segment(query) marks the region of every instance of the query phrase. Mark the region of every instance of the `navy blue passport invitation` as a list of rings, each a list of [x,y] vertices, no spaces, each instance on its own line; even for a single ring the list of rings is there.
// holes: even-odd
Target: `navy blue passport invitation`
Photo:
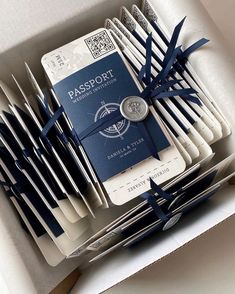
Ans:
[[[79,134],[98,120],[118,108],[121,102],[125,97],[134,95],[138,96],[140,92],[135,82],[130,74],[118,52],[116,52],[78,71],[59,82],[54,87],[56,94],[58,95],[65,110],[73,124],[77,133]],[[143,160],[151,156],[151,154],[136,124],[125,119],[83,140],[82,143],[101,181],[104,181],[121,172],[133,166]],[[153,115],[149,114],[144,123],[145,123],[157,149],[162,150],[169,147],[169,143]]]
[[[122,107],[130,108],[129,112],[137,113],[139,105],[131,106],[125,105],[125,97],[136,96],[141,96],[142,88],[131,69],[126,62],[120,50],[108,30],[101,28],[93,32],[52,51],[44,55],[41,61],[48,79],[78,135],[82,134],[93,127],[102,119],[119,108],[122,103],[120,120],[105,125],[105,129],[100,128],[99,131],[87,136],[80,136],[82,148],[87,155],[106,191],[112,203],[117,205],[121,205],[138,196],[142,193],[150,189],[149,178],[153,179],[159,184],[165,182],[182,172],[185,168],[185,162],[155,110],[152,106],[145,106],[146,114],[138,123],[131,121],[130,116],[126,116]]]

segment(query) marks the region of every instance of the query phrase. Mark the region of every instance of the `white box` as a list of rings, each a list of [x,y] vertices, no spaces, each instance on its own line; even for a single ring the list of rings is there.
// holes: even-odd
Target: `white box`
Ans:
[[[106,17],[117,16],[121,5],[126,4],[139,3],[139,1],[127,0],[117,1],[89,0],[79,3],[75,0],[47,0],[40,2],[35,0],[8,1],[1,1],[0,8],[3,14],[0,20],[1,33],[0,42],[0,73],[3,80],[9,83],[11,71],[23,83],[24,87],[28,86],[23,63],[25,59],[31,66],[34,72],[39,72],[39,82],[43,81],[43,70],[39,63],[43,54],[80,36],[102,26]],[[197,210],[183,219],[179,225],[159,237],[155,236],[142,243],[132,251],[122,250],[112,255],[100,262],[88,268],[80,269],[83,273],[76,286],[74,292],[83,293],[100,293],[162,258],[197,237],[235,213],[235,205],[234,186],[230,186],[220,192],[203,207],[203,211]],[[233,101],[235,73],[232,64],[232,59],[223,47],[224,43],[211,20],[198,0],[151,0],[171,30],[186,14],[188,17],[186,25],[188,29],[182,31],[182,39],[189,44],[200,37],[206,37],[212,40],[208,49],[203,49],[190,57],[190,61],[199,75],[207,85],[210,92],[220,106],[233,127],[235,127],[235,120],[234,116],[235,106]],[[55,268],[48,266],[29,236],[23,231],[13,210],[5,195],[0,196],[0,229],[1,233],[0,254],[0,276],[6,285],[6,293],[47,293],[52,289],[75,268],[80,265],[81,261],[77,259],[67,261]],[[213,147],[221,159],[234,151],[235,139],[233,135]]]

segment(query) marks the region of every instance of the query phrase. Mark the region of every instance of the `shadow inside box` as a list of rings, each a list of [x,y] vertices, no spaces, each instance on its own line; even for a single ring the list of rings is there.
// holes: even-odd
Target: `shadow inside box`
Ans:
[[[183,230],[191,225],[201,217],[205,214],[209,212],[217,206],[213,200],[212,199],[208,199],[197,207],[196,207],[191,211],[183,215],[179,222],[173,227],[170,230],[164,231],[161,229],[158,230],[153,232],[145,238],[142,240],[131,246],[127,247],[133,254],[135,254],[135,250],[139,250],[141,248],[137,248],[142,245],[140,244],[146,242],[152,243],[150,242],[163,242],[169,237],[169,233],[171,237],[174,233],[176,233],[179,229]],[[151,246],[151,244],[148,245]]]
[[[151,286],[154,282],[155,291],[150,293],[157,293],[159,289],[167,289],[166,293],[175,293],[175,280],[182,288],[177,288],[179,293],[184,293],[185,288],[189,289],[193,282],[200,280],[201,283],[211,281],[214,273],[213,270],[220,273],[218,276],[222,280],[227,281],[226,271],[221,266],[221,264],[225,264],[232,269],[231,264],[234,265],[234,262],[231,262],[231,254],[218,254],[218,252],[234,252],[233,240],[235,240],[235,234],[233,228],[235,218],[234,216],[225,222],[226,223],[213,229],[201,238],[198,238],[185,247],[181,248],[169,255],[151,264],[139,272],[135,275],[128,278],[132,280],[129,285],[134,285],[138,284],[143,290],[146,289],[152,290]],[[119,283],[119,291],[126,290],[127,282]],[[170,281],[174,286],[165,287]],[[224,242],[229,237],[230,242]],[[191,285],[186,286],[187,282]],[[111,291],[107,293],[112,293]]]
[[[228,190],[233,190],[227,193],[227,189],[223,190],[223,189],[218,192],[212,198],[208,199],[193,209],[189,212],[183,215],[179,222],[173,227],[170,230],[164,231],[161,229],[154,231],[145,238],[132,245],[125,248],[120,248],[117,250],[104,257],[103,260],[99,260],[99,264],[100,263],[106,262],[109,257],[115,257],[118,252],[116,251],[122,251],[122,255],[123,254],[129,257],[134,257],[139,254],[143,249],[147,251],[152,247],[158,244],[160,249],[161,245],[167,244],[170,238],[177,243],[177,247],[181,247],[184,243],[181,239],[181,242],[177,237],[177,233],[181,232],[185,235],[183,239],[187,239],[187,230],[190,230],[190,234],[193,225],[200,226],[201,230],[203,225],[200,221],[204,220],[207,215],[214,213],[222,213],[218,207],[224,202],[230,203],[230,198],[235,196],[233,192],[235,188],[234,186],[230,185]],[[203,231],[199,236],[208,230]],[[192,239],[190,236],[190,240]]]
[[[154,278],[155,283],[165,283],[171,275],[173,280],[176,276],[180,278],[180,271],[184,277],[190,275],[192,271],[184,270],[192,267],[192,261],[196,269],[200,267],[204,259],[208,257],[212,263],[216,259],[224,259],[223,254],[218,255],[218,247],[224,248],[224,238],[235,238],[231,224],[235,220],[229,216],[233,215],[235,200],[234,191],[235,187],[231,185],[220,191],[210,199],[191,211],[190,215],[185,215],[175,227],[165,232],[157,232],[150,237],[130,248],[120,248],[97,262],[92,263],[91,267],[84,269],[84,276],[78,284],[80,286],[89,281],[93,283],[92,277],[95,275],[95,281],[100,279],[103,280],[103,284],[110,287],[114,285],[113,278],[116,284],[122,281],[124,276],[128,278],[140,271],[148,269]],[[228,218],[223,226],[214,226],[226,218]],[[226,242],[226,248],[230,251],[232,247],[231,243]],[[152,272],[152,265],[157,263],[157,265]],[[177,237],[181,235],[181,242]],[[171,254],[170,262],[167,258]],[[223,210],[227,212],[225,217]],[[128,276],[122,271],[128,272]],[[221,211],[220,206],[223,202]]]
[[[61,8],[61,22],[60,22],[32,37],[20,43],[1,54],[0,63],[1,72],[0,73],[0,78],[15,90],[17,89],[11,77],[12,72],[25,88],[27,95],[32,93],[27,89],[29,84],[27,81],[24,63],[25,60],[30,66],[41,86],[45,86],[46,83],[42,66],[40,62],[43,55],[84,35],[89,33],[98,28],[103,27],[106,18],[119,17],[120,6],[125,5],[128,9],[133,4],[140,4],[140,0],[122,0],[118,1],[100,0],[91,7],[91,3],[83,4],[83,11],[78,14],[68,19],[63,21],[64,16]],[[79,7],[75,8],[75,12],[79,11]]]
[[[4,191],[0,189],[0,229],[4,242],[1,242],[2,246],[0,254],[0,258],[4,261],[11,253],[11,259],[7,258],[8,266],[14,268],[14,270],[21,267],[23,273],[25,268],[32,276],[32,280],[39,288],[44,286],[39,285],[43,280],[46,284],[50,279],[50,274],[55,280],[51,289],[66,276],[76,268],[83,260],[78,261],[73,259],[63,261],[58,267],[51,267],[42,256],[42,254],[30,234],[26,231],[24,229],[21,223],[19,216],[10,200],[4,194],[3,196]],[[44,273],[50,273],[49,276]]]
[[[235,137],[233,133],[230,136],[226,137],[219,141],[213,144],[212,147],[213,153],[214,151],[216,155],[215,158],[217,162],[220,160],[225,158],[234,152],[234,147]]]

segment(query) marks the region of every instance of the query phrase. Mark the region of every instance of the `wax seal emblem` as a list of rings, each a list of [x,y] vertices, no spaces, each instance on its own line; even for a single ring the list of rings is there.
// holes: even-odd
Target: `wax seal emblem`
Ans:
[[[171,228],[178,222],[182,215],[182,213],[179,213],[175,215],[168,220],[163,227],[163,231],[165,231]]]
[[[149,112],[149,107],[145,100],[143,98],[136,96],[128,96],[122,101],[120,107],[120,111],[124,118],[125,118],[130,121],[134,122],[138,122],[144,120],[147,116]]]

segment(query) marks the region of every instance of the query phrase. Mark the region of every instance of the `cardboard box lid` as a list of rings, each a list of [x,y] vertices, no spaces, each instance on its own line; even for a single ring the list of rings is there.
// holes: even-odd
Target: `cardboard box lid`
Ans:
[[[130,8],[130,3],[139,3],[141,0],[123,0],[117,1],[95,0],[80,1],[72,0],[69,1],[63,0],[58,1],[54,0],[49,1],[23,0],[19,1],[15,0],[8,1],[4,0],[0,2],[1,15],[0,22],[1,31],[0,40],[0,78],[9,83],[9,85],[14,87],[11,77],[11,73],[14,72],[15,76],[21,80],[23,86],[28,86],[25,76],[24,60],[28,62],[33,71],[37,73],[38,78],[41,83],[45,82],[43,70],[40,64],[41,57],[46,53],[96,29],[103,26],[105,18],[111,15],[119,16],[119,9],[121,5],[126,5]]]
[[[77,37],[102,24],[105,17],[117,14],[119,7],[125,2],[131,4],[135,1],[118,1],[88,0],[81,4],[76,1],[48,1],[39,4],[36,0],[27,0],[18,1],[13,0],[9,5],[9,1],[3,1],[0,5],[4,5],[4,14],[0,21],[2,32],[6,30],[7,36],[0,36],[0,44],[5,43],[1,48],[1,57],[0,61],[1,77],[7,81],[11,72],[21,79],[24,71],[23,61],[26,59],[32,66],[35,72],[39,70],[42,77],[42,70],[40,66],[40,58],[45,52]],[[223,193],[214,198],[203,213],[193,212],[191,217],[183,220],[182,224],[160,237],[160,243],[156,237],[144,243],[133,251],[123,251],[109,257],[85,271],[75,290],[79,289],[78,293],[97,293],[114,285],[180,247],[231,215],[235,213],[235,200],[233,196],[234,187],[228,187]],[[24,293],[47,293],[73,269],[80,263],[77,259],[66,262],[56,268],[52,268],[46,265],[38,251],[34,247],[27,236],[23,233],[18,222],[5,197],[0,197],[1,212],[0,217],[0,227],[5,236],[0,245],[0,268],[10,292],[14,293],[21,289]],[[214,31],[215,27],[198,0],[177,0],[152,0],[155,6],[171,27],[186,15],[188,16],[187,24],[195,37],[198,33],[213,40],[213,48],[200,54],[196,53],[192,56],[191,61],[197,70],[199,75],[208,83],[211,93],[223,108],[226,115],[235,127],[233,95],[235,75],[231,63],[232,59],[226,53],[221,45],[221,36]],[[227,138],[222,150],[217,146],[218,153],[223,157],[234,150],[235,142],[234,136]],[[46,12],[47,21],[41,16],[41,12]],[[223,75],[218,77],[218,67],[222,70]],[[95,16],[91,22],[87,22],[88,16]],[[34,11],[33,16],[28,16],[28,10]],[[23,32],[26,27],[29,32]],[[32,20],[38,24],[32,24]],[[103,7],[108,7],[106,11]],[[185,35],[186,40],[189,35]],[[205,66],[206,62],[210,66]],[[175,6],[173,10],[171,5]],[[19,25],[19,22],[25,25]]]
[[[75,287],[73,293],[100,293],[112,287],[116,284],[120,282],[176,250],[224,220],[234,214],[235,210],[234,187],[231,186],[224,190],[219,192],[220,195],[215,196],[207,208],[203,207],[203,211],[195,211],[171,231],[169,231],[163,236],[157,235],[149,240],[147,240],[132,250],[123,250],[108,257],[100,263],[94,264],[93,267],[87,269]],[[224,46],[226,42],[218,31],[215,25],[200,2],[192,0],[180,0],[176,1],[170,0],[154,0],[152,2],[159,14],[166,22],[171,30],[186,14],[187,18],[186,24],[187,28],[184,30],[181,39],[189,45],[194,41],[202,37],[207,37],[212,41],[208,51],[202,49],[201,53],[197,52],[189,58],[199,76],[205,81],[211,94],[222,108],[226,116],[234,127],[235,123],[233,112],[235,107],[233,100],[235,71],[234,70],[233,58]],[[223,148],[220,148],[220,143],[214,146],[218,155],[224,156],[234,150],[234,137],[233,135],[223,143]]]
[[[113,13],[118,14],[120,6],[131,2],[127,0],[117,1],[91,0],[83,1],[69,0],[71,1],[62,0],[58,1],[54,0],[47,1],[23,0],[19,1],[15,0],[8,1],[4,0],[0,4],[1,16],[0,21],[1,33],[0,53],[4,52],[22,43],[42,34],[44,35],[43,38],[52,34],[52,30],[56,34],[67,29],[68,27],[72,28],[72,32],[70,32],[70,38],[73,32],[74,37],[78,37],[78,33],[82,34],[90,31],[94,29],[98,26],[102,26],[104,18]],[[81,28],[80,24],[86,20],[86,26]],[[45,47],[44,43],[41,47]]]

